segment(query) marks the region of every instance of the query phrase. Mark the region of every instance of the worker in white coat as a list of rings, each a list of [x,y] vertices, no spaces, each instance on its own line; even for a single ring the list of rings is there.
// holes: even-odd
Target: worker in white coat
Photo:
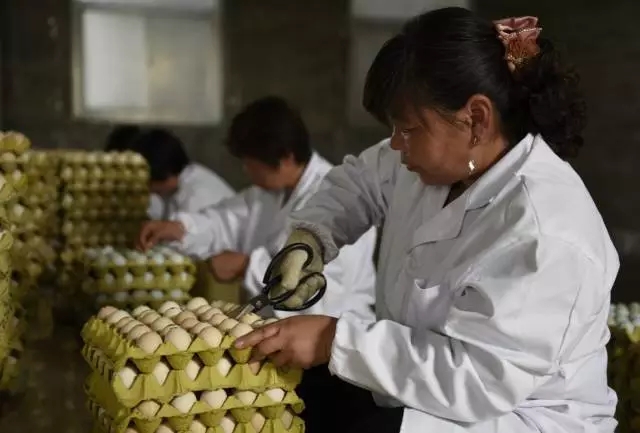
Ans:
[[[219,176],[209,169],[190,160],[180,139],[170,132],[163,129],[153,129],[148,131],[141,132],[131,146],[132,150],[141,154],[149,163],[150,171],[150,184],[151,198],[149,212],[149,217],[154,220],[164,220],[172,218],[179,212],[198,212],[211,206],[226,198],[232,197],[236,192]]]
[[[210,258],[210,268],[220,281],[229,281],[240,277],[249,297],[259,294],[263,287],[263,277],[272,258],[282,247],[287,239],[286,218],[294,211],[301,209],[317,190],[323,178],[333,166],[312,150],[306,126],[297,112],[283,99],[276,97],[265,97],[250,104],[233,119],[226,141],[230,153],[241,160],[253,186],[201,212],[177,212],[171,220],[149,222],[142,227],[139,240],[139,248],[146,249],[160,242],[172,242],[172,246],[183,253],[202,260]],[[375,272],[373,261],[375,242],[375,229],[368,228],[355,244],[342,249],[336,261],[326,268],[327,294],[319,303],[304,311],[305,314],[318,313],[339,317],[346,309],[361,317],[373,319]],[[296,313],[276,311],[276,315],[283,317]]]
[[[462,432],[493,433],[543,433],[614,432],[616,395],[607,385],[607,320],[611,288],[619,267],[618,257],[600,215],[581,179],[564,159],[575,155],[582,144],[585,111],[575,72],[565,67],[549,41],[541,38],[536,18],[527,17],[490,22],[462,8],[447,8],[426,13],[408,22],[400,33],[383,46],[369,70],[364,91],[364,107],[394,128],[391,138],[355,157],[349,157],[326,177],[324,188],[292,217],[296,243],[301,232],[313,235],[308,242],[316,252],[309,267],[304,269],[305,252],[291,252],[279,266],[285,290],[296,290],[300,274],[321,270],[341,246],[352,242],[371,225],[384,220],[377,284],[376,321],[366,321],[346,313],[337,319],[319,315],[289,318],[253,332],[237,342],[237,347],[254,347],[254,358],[271,357],[275,363],[306,367],[328,363],[331,373],[353,386],[373,391],[376,407],[343,420],[327,417],[307,421],[308,431],[435,433]]]

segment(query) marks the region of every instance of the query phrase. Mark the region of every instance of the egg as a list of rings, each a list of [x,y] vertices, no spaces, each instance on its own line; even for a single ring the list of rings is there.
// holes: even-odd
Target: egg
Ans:
[[[123,318],[127,317],[130,315],[128,313],[122,310],[117,310],[107,317],[106,322],[113,325],[119,321]]]
[[[160,385],[164,384],[170,372],[170,368],[166,363],[161,361],[156,364],[152,372],[152,374],[156,379]]]
[[[194,419],[190,425],[189,430],[190,433],[206,433],[207,429],[207,426],[200,421]]]
[[[135,308],[132,313],[134,317],[138,318],[143,312],[152,310],[147,306],[145,305],[142,305]]]
[[[152,256],[152,261],[157,264],[160,265],[164,264],[165,263],[165,259],[164,255],[158,253]]]
[[[180,300],[185,298],[187,297],[185,293],[181,290],[177,289],[175,289],[170,291],[170,297],[174,299]]]
[[[125,367],[117,372],[117,373],[125,387],[128,389],[130,389],[137,376],[137,371],[129,366],[125,366]]]
[[[150,332],[143,335],[136,340],[136,344],[145,352],[149,354],[153,354],[159,348],[162,343],[162,338],[156,332]]]
[[[221,429],[222,429],[224,433],[233,433],[233,432],[235,428],[236,424],[234,420],[231,416],[227,415],[226,415],[220,420],[219,425]]]
[[[161,317],[161,316],[154,311],[151,311],[147,314],[145,314],[141,316],[139,320],[146,325],[150,326],[154,321]]]
[[[175,318],[178,315],[182,312],[182,310],[178,308],[170,308],[170,309],[164,312],[164,316],[171,319]]]
[[[174,329],[178,329],[180,328],[179,326],[174,324],[174,325],[167,326],[167,327],[160,331],[159,330],[159,334],[164,338],[167,334]]]
[[[127,262],[126,261],[125,257],[119,254],[112,256],[113,263],[119,266],[125,266]]]
[[[265,391],[265,393],[272,401],[276,403],[280,403],[284,398],[286,393],[283,389],[279,388],[275,388]]]
[[[113,297],[115,300],[116,301],[120,303],[126,303],[129,298],[129,296],[128,292],[118,292],[114,294]]]
[[[134,278],[132,274],[130,273],[126,273],[124,276],[124,280],[125,284],[130,285],[133,283]]]
[[[195,380],[200,372],[202,368],[202,366],[196,361],[192,359],[186,366],[185,369],[185,373],[191,380]]]
[[[264,326],[275,323],[279,321],[279,319],[275,318],[269,318],[265,320],[264,321],[263,326]]]
[[[208,305],[203,305],[194,310],[194,313],[199,317],[213,308]]]
[[[111,315],[117,311],[119,310],[112,306],[105,306],[100,309],[97,315],[98,319],[105,320]]]
[[[228,318],[226,315],[222,314],[216,314],[208,320],[209,323],[214,326],[218,326]]]
[[[147,333],[151,332],[151,329],[141,323],[133,328],[127,333],[127,337],[131,340],[136,340],[141,337]]]
[[[216,300],[215,300],[210,303],[210,305],[213,307],[222,309],[226,304],[224,301]]]
[[[252,323],[252,325],[254,329],[259,328],[263,326],[264,326],[264,320],[259,320]]]
[[[241,323],[245,323],[250,325],[259,320],[261,320],[260,316],[256,314],[252,313],[247,313],[247,314],[243,316],[240,320]]]
[[[282,424],[284,425],[285,429],[289,430],[291,427],[293,423],[294,416],[293,415],[290,411],[286,410],[285,410],[281,418]]]
[[[121,330],[128,324],[135,320],[131,317],[125,317],[121,319],[120,319],[115,325],[117,329]]]
[[[257,412],[255,414],[254,413],[250,422],[256,432],[260,432],[263,428],[266,422],[266,418],[261,413]]]
[[[184,414],[188,413],[196,402],[197,402],[197,398],[193,392],[190,392],[176,397],[171,401],[171,405],[175,407],[179,411]]]
[[[235,327],[231,329],[230,334],[232,336],[236,338],[239,338],[252,332],[253,328],[250,326],[244,323],[238,323]]]
[[[199,332],[197,333],[198,337],[204,341],[209,347],[214,348],[219,347],[221,343],[223,338],[223,334],[217,329],[211,326],[207,326]]]
[[[199,322],[189,330],[192,334],[194,334],[198,335],[204,329],[211,327],[208,323]]]
[[[142,323],[134,319],[130,321],[127,324],[121,328],[121,332],[125,334],[129,334],[131,331],[133,329],[139,325]]]
[[[156,433],[175,433],[174,431],[171,427],[166,424],[161,424],[157,429],[155,432]]]
[[[233,366],[233,363],[227,358],[223,356],[218,362],[216,366],[221,375],[226,377],[229,373]]]
[[[160,317],[155,320],[155,321],[151,323],[150,327],[155,331],[160,331],[167,327],[167,326],[174,325],[174,322],[169,319],[165,317]]]
[[[218,329],[219,329],[224,332],[230,331],[232,329],[237,325],[240,323],[236,320],[231,318],[226,318],[223,322],[218,325]]]
[[[134,428],[130,427],[127,427],[124,433],[140,433],[139,431]],[[111,433],[115,433],[115,430],[112,429]]]
[[[200,308],[205,306],[210,307],[208,303],[204,298],[200,297],[196,297],[194,298],[193,298],[188,302],[186,306],[187,310],[191,311],[195,311]]]
[[[193,312],[189,311],[184,311],[179,314],[172,319],[177,323],[180,324],[186,319],[189,318],[197,319],[197,318]]]
[[[223,308],[221,308],[223,312],[228,313],[232,311],[238,307],[234,304],[230,303],[226,303],[226,304],[221,307]]]
[[[150,293],[152,298],[160,300],[158,299],[160,299],[164,298],[164,294],[163,291],[159,290],[152,290]]]
[[[191,330],[192,328],[200,323],[197,319],[192,318],[188,318],[184,320],[183,320],[180,326],[186,330]]]
[[[241,401],[243,404],[248,406],[254,403],[254,402],[257,398],[257,394],[255,392],[251,391],[237,391],[234,395],[237,399]]]
[[[158,312],[161,314],[165,314],[165,312],[171,309],[175,308],[180,310],[180,306],[175,302],[171,301],[166,301],[158,308]]]
[[[222,407],[227,399],[227,395],[225,389],[218,389],[211,391],[204,391],[201,395],[200,400],[208,405],[214,409],[218,409]]]
[[[262,367],[262,365],[260,361],[255,361],[253,362],[249,362],[247,365],[247,366],[252,373],[252,374],[257,375],[258,375]]]
[[[183,351],[187,350],[191,343],[192,342],[191,337],[188,332],[181,328],[177,327],[170,330],[165,336],[165,341],[170,343],[174,345],[178,350]]]

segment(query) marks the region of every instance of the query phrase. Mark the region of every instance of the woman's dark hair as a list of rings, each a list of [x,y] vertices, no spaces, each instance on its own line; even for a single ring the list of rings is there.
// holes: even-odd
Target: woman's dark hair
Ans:
[[[299,164],[306,164],[311,159],[312,153],[308,131],[299,113],[282,98],[274,96],[267,96],[251,103],[233,118],[226,138],[225,143],[231,154],[239,158],[252,158],[273,167],[278,167],[282,159],[292,155]]]
[[[564,65],[550,41],[539,37],[540,54],[529,59],[512,73],[505,59],[505,49],[492,22],[482,18],[463,8],[452,7],[427,12],[409,21],[398,35],[386,42],[377,55],[368,73],[364,89],[363,104],[366,110],[386,124],[390,117],[398,117],[406,107],[430,107],[444,113],[457,111],[464,106],[473,94],[482,94],[490,98],[499,114],[501,129],[513,146],[528,133],[540,134],[561,158],[575,157],[583,143],[582,132],[586,122],[586,105],[579,87],[579,78],[573,69]]]
[[[116,151],[123,151],[130,150],[133,143],[141,132],[141,128],[135,125],[121,125],[116,127],[109,133],[104,150],[109,152]]]
[[[150,177],[152,181],[163,181],[173,176],[179,176],[182,171],[190,162],[181,140],[170,132],[164,129],[152,129],[141,134],[133,144],[132,150],[142,155],[148,162],[150,169]]]

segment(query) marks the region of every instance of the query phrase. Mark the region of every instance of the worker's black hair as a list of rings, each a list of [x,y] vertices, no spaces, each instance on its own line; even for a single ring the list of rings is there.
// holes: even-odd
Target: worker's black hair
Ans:
[[[122,152],[131,149],[133,143],[141,132],[141,127],[134,125],[121,125],[114,128],[109,134],[107,138],[104,150],[109,152],[114,151]]]
[[[292,155],[297,163],[306,164],[311,159],[312,153],[308,131],[299,113],[285,99],[274,96],[268,96],[252,102],[234,117],[228,131],[225,143],[231,154],[239,158],[252,158],[273,167],[278,167],[282,159]]]
[[[141,134],[134,143],[132,149],[142,155],[148,162],[150,169],[150,177],[152,181],[163,181],[173,176],[179,176],[182,171],[190,162],[182,141],[176,136],[170,132],[164,129],[152,129]]]
[[[429,107],[444,113],[460,110],[475,93],[485,95],[492,101],[498,113],[502,131],[513,146],[528,133],[540,134],[561,158],[576,156],[583,143],[582,133],[586,122],[586,105],[579,87],[579,78],[573,69],[564,65],[550,41],[538,37],[540,53],[526,61],[512,74],[505,59],[505,47],[499,39],[494,24],[466,9],[453,7],[436,10],[419,15],[405,24],[401,32],[386,42],[377,55],[367,75],[363,99],[363,106],[379,120],[385,123],[404,114],[402,110]]]

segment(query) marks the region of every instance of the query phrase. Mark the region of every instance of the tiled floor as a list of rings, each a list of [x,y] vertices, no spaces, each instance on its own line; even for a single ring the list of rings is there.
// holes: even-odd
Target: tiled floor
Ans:
[[[78,330],[57,326],[52,337],[43,341],[29,342],[26,348],[23,368],[26,372],[26,390],[20,401],[12,403],[0,418],[0,432],[5,433],[15,432],[44,433],[89,433],[91,429],[91,419],[86,408],[83,387],[84,381],[89,371],[88,367],[80,355],[81,343]]]

